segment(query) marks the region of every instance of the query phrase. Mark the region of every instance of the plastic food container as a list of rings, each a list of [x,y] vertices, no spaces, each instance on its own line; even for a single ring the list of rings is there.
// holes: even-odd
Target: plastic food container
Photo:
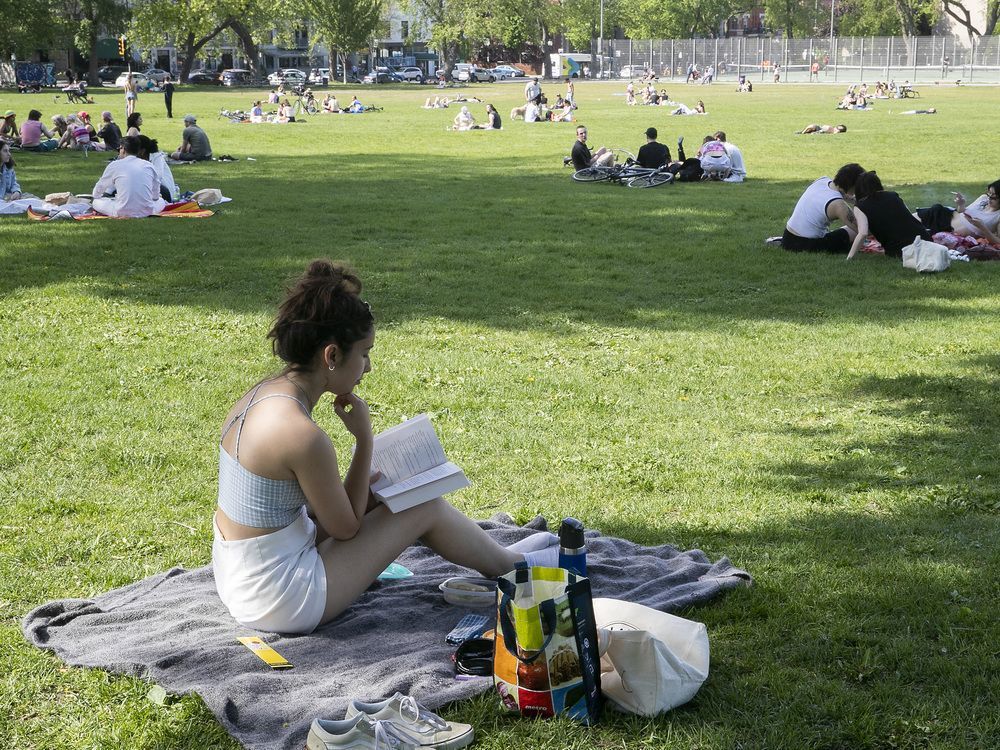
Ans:
[[[478,608],[486,608],[496,606],[496,597],[497,583],[494,579],[465,577],[453,577],[442,582],[439,587],[448,603],[459,606]]]

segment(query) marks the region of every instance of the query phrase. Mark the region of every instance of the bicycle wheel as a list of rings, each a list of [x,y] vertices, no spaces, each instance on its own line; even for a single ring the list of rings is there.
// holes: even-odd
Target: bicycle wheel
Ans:
[[[673,175],[668,172],[655,172],[651,174],[638,176],[631,179],[626,183],[628,187],[635,188],[649,188],[671,183],[673,180]]]
[[[604,167],[589,167],[578,171],[572,175],[572,180],[583,182],[595,182],[606,181],[611,178],[611,171]]]

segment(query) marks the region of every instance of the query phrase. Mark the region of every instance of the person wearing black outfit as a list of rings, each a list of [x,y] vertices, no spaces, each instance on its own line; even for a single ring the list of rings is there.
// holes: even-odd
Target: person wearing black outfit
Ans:
[[[579,171],[594,166],[609,166],[614,163],[614,152],[602,146],[597,152],[592,153],[586,144],[587,140],[587,130],[585,126],[579,125],[576,132],[577,138],[571,152],[571,159],[575,169]]]
[[[885,190],[875,170],[860,174],[855,186],[856,205],[854,210],[858,231],[847,257],[848,261],[860,250],[869,233],[883,246],[886,256],[898,258],[902,256],[902,250],[918,236],[926,240],[931,240],[931,233],[910,211],[897,193]]]
[[[165,78],[162,85],[166,110],[168,118],[172,118],[172,101],[174,90],[174,85],[169,74]]]
[[[668,147],[661,143],[657,142],[658,133],[656,128],[650,127],[645,132],[647,143],[640,148],[637,157],[637,161],[640,166],[647,168],[659,168],[670,162],[670,153]]]

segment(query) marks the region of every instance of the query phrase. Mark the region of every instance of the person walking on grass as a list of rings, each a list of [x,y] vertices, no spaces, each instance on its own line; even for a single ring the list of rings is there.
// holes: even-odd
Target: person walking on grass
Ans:
[[[346,610],[406,548],[419,540],[449,561],[491,577],[505,574],[522,560],[532,565],[557,564],[559,543],[555,535],[541,532],[505,549],[475,523],[440,497],[395,514],[371,497],[373,438],[368,404],[355,392],[372,368],[371,355],[377,336],[372,308],[361,296],[361,280],[344,266],[321,260],[312,262],[281,303],[268,337],[284,366],[280,372],[257,383],[236,401],[224,420],[220,438],[218,506],[214,513],[212,562],[217,590],[224,605],[243,627],[278,633],[309,633]],[[332,410],[356,443],[344,476],[332,440],[313,418],[315,410]]]
[[[172,102],[174,91],[174,86],[171,77],[168,73],[164,79],[162,86],[166,111],[168,119],[172,119]]]

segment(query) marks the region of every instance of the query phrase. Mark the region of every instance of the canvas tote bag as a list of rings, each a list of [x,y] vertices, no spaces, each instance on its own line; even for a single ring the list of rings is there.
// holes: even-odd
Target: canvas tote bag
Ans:
[[[902,266],[920,272],[938,272],[946,270],[950,265],[950,257],[946,246],[925,240],[917,236],[913,242],[902,249]]]
[[[644,716],[655,716],[690,701],[707,678],[709,670],[709,643],[705,625],[633,603],[614,599],[598,598],[593,600],[595,618],[608,647],[601,661],[601,683],[604,696],[622,710]]]

